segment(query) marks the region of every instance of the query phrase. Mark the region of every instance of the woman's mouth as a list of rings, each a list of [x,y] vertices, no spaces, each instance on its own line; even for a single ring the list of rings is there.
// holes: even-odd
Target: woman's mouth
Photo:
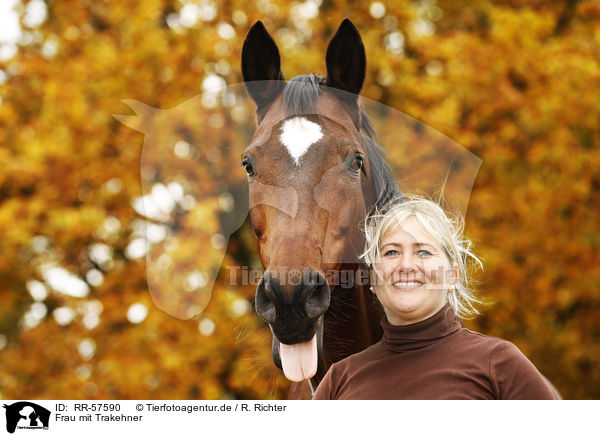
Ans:
[[[394,288],[403,290],[408,291],[415,289],[423,285],[424,283],[420,281],[400,281],[392,283]]]

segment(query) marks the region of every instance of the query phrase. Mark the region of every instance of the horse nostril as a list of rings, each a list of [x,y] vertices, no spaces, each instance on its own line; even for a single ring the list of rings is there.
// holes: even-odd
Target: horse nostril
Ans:
[[[312,318],[316,318],[320,316],[328,309],[330,302],[330,290],[327,283],[324,279],[319,281],[318,284],[311,286],[305,305],[305,310],[308,317]]]
[[[274,323],[276,319],[276,310],[273,298],[274,297],[271,288],[272,284],[270,281],[270,275],[262,278],[256,290],[255,305],[256,311],[260,318],[270,324]]]

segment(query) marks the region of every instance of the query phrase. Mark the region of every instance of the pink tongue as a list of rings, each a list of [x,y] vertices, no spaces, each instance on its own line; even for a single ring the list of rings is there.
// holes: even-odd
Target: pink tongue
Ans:
[[[314,376],[317,370],[317,343],[315,334],[311,340],[307,342],[291,345],[280,343],[280,357],[284,374],[290,381],[299,382]]]

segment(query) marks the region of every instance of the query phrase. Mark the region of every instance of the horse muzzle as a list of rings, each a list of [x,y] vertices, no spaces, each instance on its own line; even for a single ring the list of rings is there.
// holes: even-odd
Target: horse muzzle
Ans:
[[[284,371],[285,376],[292,381],[301,381],[313,377],[317,370],[322,347],[322,337],[323,315],[329,306],[331,294],[329,286],[324,276],[314,269],[307,269],[294,281],[288,281],[271,271],[266,272],[258,285],[255,299],[257,315],[268,322],[273,333],[273,359],[275,364]]]
[[[274,333],[273,335],[272,346],[272,352],[273,360],[276,366],[283,371],[285,376],[291,381],[298,382],[312,378],[316,373],[319,365],[319,361],[322,354],[323,328],[322,317],[316,332],[310,340],[306,342],[292,345],[282,344]]]

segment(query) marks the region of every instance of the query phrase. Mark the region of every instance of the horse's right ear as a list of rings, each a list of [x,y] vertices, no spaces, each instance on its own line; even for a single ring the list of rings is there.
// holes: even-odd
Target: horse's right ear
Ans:
[[[364,46],[358,31],[349,19],[345,18],[340,25],[337,31],[330,41],[326,54],[326,62],[329,85],[357,96],[361,90],[365,79],[366,65],[366,58]]]
[[[283,88],[284,84],[284,78],[281,70],[280,55],[276,44],[267,31],[261,21],[257,21],[251,28],[248,33],[244,42],[242,50],[242,72],[246,87],[251,97],[257,105],[257,112],[262,112],[279,94]],[[251,83],[256,81],[262,81],[257,83]]]

